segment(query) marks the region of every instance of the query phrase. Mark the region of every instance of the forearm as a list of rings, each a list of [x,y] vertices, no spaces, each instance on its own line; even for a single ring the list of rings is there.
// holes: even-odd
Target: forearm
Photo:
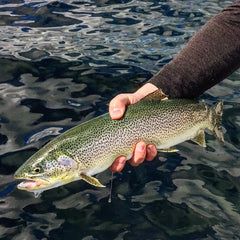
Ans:
[[[224,79],[240,67],[240,0],[238,0],[232,5],[226,8],[220,13],[209,21],[203,27],[174,58],[171,62],[163,67],[149,82],[160,88],[171,98],[194,98],[200,95],[205,91]]]

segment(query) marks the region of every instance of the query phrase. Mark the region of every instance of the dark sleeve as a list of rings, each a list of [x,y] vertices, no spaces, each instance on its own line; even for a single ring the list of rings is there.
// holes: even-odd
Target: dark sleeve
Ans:
[[[166,65],[154,76],[148,81],[155,85],[171,98],[194,98],[199,96],[205,91],[224,79],[240,67],[240,0],[238,0],[230,6],[208,21],[196,35],[192,37],[186,45],[174,58],[171,62]]]

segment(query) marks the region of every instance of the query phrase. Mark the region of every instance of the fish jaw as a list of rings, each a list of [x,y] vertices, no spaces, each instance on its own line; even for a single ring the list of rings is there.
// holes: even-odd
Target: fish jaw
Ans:
[[[38,179],[33,179],[29,178],[31,179],[24,179],[26,180],[22,182],[17,185],[17,188],[21,190],[31,191],[34,190],[40,189],[44,189],[48,187],[53,184],[52,182],[48,180],[44,180],[40,178]]]
[[[49,189],[51,189],[62,185],[66,183],[60,181],[56,181],[53,183],[48,182],[40,180],[26,180],[17,185],[17,187],[19,190],[23,190],[34,193],[35,198],[38,198],[41,194],[43,192]]]
[[[24,173],[25,168],[21,167],[16,171],[15,175],[14,173],[14,178],[24,180],[16,186],[20,190],[26,190],[28,191],[41,188],[45,188],[53,183],[52,182],[49,178],[47,178],[42,175],[34,176],[30,174]]]
[[[17,188],[21,190],[25,190],[28,191],[38,189],[43,189],[47,187],[48,187],[54,183],[50,180],[46,178],[29,178],[17,177],[15,176],[16,179],[24,179],[24,181],[23,181],[17,185]]]
[[[46,179],[45,177],[43,178],[30,178],[26,179],[22,182],[17,185],[17,187],[19,190],[23,190],[31,192],[33,192],[36,198],[43,192],[47,190],[55,188],[80,179],[77,175],[76,177],[68,179],[61,179],[61,180],[57,178]]]

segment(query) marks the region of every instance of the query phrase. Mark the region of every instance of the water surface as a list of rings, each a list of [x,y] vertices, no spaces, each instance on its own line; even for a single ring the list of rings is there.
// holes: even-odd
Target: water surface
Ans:
[[[43,193],[40,198],[35,199],[32,194],[17,190],[13,175],[16,169],[30,156],[48,141],[73,126],[106,112],[111,98],[121,92],[132,92],[145,82],[174,56],[203,24],[231,2],[218,0],[208,1],[195,0],[187,1],[166,0],[162,1],[106,0],[92,1],[88,0],[78,1],[69,0],[63,1],[8,0],[0,2],[0,168],[0,239],[8,240],[37,239],[128,240],[171,240],[192,239],[201,240],[224,239],[240,239],[240,193],[239,177],[240,173],[240,128],[239,71],[205,93],[202,97],[210,106],[220,99],[224,99],[224,112],[223,121],[225,145],[221,145],[212,135],[206,134],[207,148],[203,149],[199,146],[189,142],[181,144],[177,153],[159,153],[157,158],[151,162],[147,162],[136,168],[128,166],[120,173],[114,175],[112,203],[108,203],[109,190],[95,188],[82,181],[75,182]],[[96,177],[109,187],[111,174],[107,170]]]

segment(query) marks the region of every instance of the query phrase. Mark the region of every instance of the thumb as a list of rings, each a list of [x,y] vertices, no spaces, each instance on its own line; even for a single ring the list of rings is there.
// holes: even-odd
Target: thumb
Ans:
[[[110,101],[109,108],[109,113],[111,118],[115,120],[118,119],[120,119],[124,115],[126,108],[127,105],[131,104],[131,95],[133,94],[119,94]]]

